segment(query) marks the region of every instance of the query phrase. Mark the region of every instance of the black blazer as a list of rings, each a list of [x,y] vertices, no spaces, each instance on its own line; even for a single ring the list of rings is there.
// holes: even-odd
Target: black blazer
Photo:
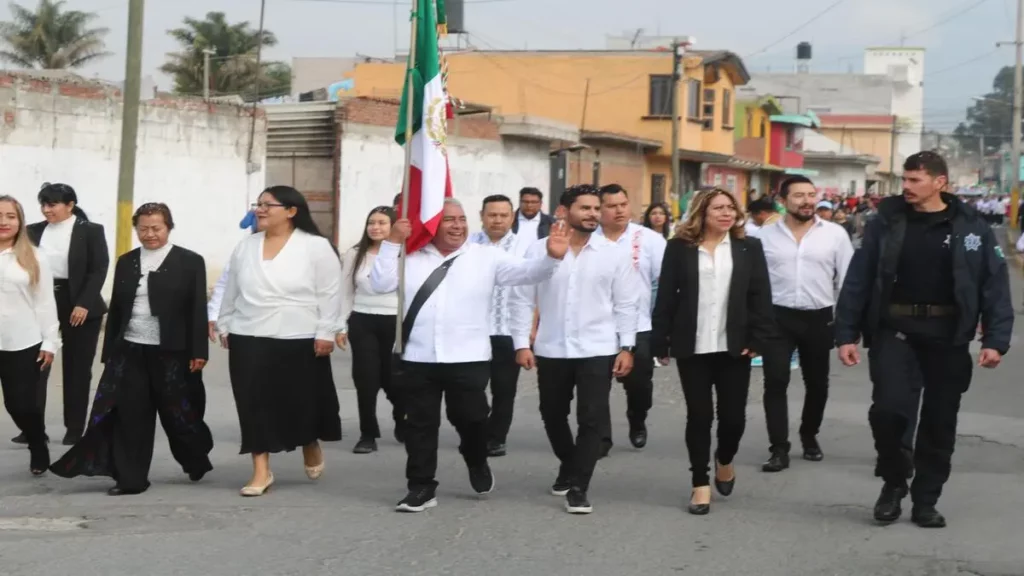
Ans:
[[[68,259],[70,294],[73,306],[87,308],[89,319],[100,318],[107,310],[107,306],[102,297],[101,291],[106,279],[109,266],[109,255],[103,225],[78,219],[72,231]],[[30,240],[38,247],[48,222],[43,221],[29,225],[27,231]],[[62,322],[68,321],[62,318]]]
[[[656,358],[672,356],[678,359],[693,356],[696,342],[699,291],[698,248],[679,238],[668,240],[663,262],[652,319],[652,352]],[[730,243],[733,265],[727,312],[727,338],[729,354],[739,357],[744,349],[759,352],[765,352],[765,346],[775,335],[775,330],[770,281],[762,245],[759,240],[752,238],[732,239]]]
[[[160,349],[173,352],[187,352],[189,359],[208,359],[208,326],[206,300],[206,266],[202,255],[174,245],[160,267],[148,275],[148,287],[151,312],[160,320]],[[111,302],[100,361],[106,362],[122,341],[131,316],[138,287],[141,278],[140,249],[135,249],[118,258],[115,269]]]
[[[537,235],[538,239],[545,238],[550,235],[551,226],[554,222],[554,218],[551,216],[542,212],[539,215],[540,220],[537,231]],[[518,234],[519,222],[518,218],[520,214],[518,208],[513,215],[512,232]]]

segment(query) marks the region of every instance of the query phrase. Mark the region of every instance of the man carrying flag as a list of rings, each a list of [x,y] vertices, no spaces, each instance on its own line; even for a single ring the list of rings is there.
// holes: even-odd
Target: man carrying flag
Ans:
[[[383,242],[370,274],[371,288],[379,294],[399,290],[403,320],[397,344],[406,410],[406,438],[408,495],[397,504],[397,511],[420,512],[435,505],[437,454],[442,396],[446,402],[448,417],[461,437],[460,451],[468,467],[471,486],[479,495],[491,492],[495,480],[487,461],[487,428],[489,412],[486,390],[490,374],[490,309],[494,287],[537,283],[550,277],[568,249],[568,232],[563,226],[548,237],[548,257],[526,261],[493,247],[468,242],[467,218],[461,204],[452,197],[445,144],[448,101],[439,67],[437,14],[443,14],[443,2],[431,0],[417,0],[413,20],[413,43],[409,61],[408,80],[403,97],[397,142],[406,145],[408,194],[402,217],[393,226],[389,240]],[[402,263],[400,254],[404,243],[407,255]],[[404,267],[404,282],[400,282],[400,268]]]

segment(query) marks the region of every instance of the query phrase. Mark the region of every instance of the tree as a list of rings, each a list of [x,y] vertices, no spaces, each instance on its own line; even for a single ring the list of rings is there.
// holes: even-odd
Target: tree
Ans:
[[[1004,141],[1012,140],[1013,95],[1014,75],[1012,66],[1005,66],[997,73],[993,82],[992,91],[979,98],[967,110],[966,121],[959,124],[953,134],[963,149],[973,151],[980,149],[980,136],[985,136],[985,154],[993,153]]]
[[[90,24],[97,18],[97,14],[64,9],[65,1],[41,0],[34,11],[15,3],[9,4],[13,20],[0,23],[0,61],[26,68],[39,69],[69,69],[80,68],[94,61],[110,55],[105,49],[104,39],[110,30],[100,27],[90,29]]]
[[[185,18],[183,27],[169,30],[168,34],[182,45],[182,51],[168,54],[168,61],[161,67],[162,71],[172,76],[174,83],[174,91],[178,93],[198,95],[203,93],[204,50],[210,49],[215,53],[210,56],[210,91],[212,95],[239,95],[248,101],[254,98],[258,78],[260,98],[291,93],[291,68],[286,63],[262,61],[257,74],[256,55],[261,43],[264,48],[276,46],[278,40],[272,32],[264,30],[262,34],[250,26],[249,22],[229,23],[223,12],[209,12],[203,20]]]

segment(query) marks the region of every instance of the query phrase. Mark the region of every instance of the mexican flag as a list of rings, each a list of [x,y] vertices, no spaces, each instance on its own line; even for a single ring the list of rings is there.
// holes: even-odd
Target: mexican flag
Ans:
[[[441,219],[444,199],[452,196],[452,192],[446,147],[447,121],[451,116],[451,108],[442,75],[438,45],[439,25],[443,28],[445,21],[444,0],[416,0],[413,24],[416,28],[416,44],[409,60],[395,137],[398,144],[411,146],[411,164],[409,173],[404,176],[409,179],[409,201],[402,211],[412,224],[412,234],[405,245],[409,254],[429,243],[436,233]],[[407,110],[412,105],[412,138],[410,142],[405,141]],[[409,91],[409,74],[412,78],[412,92]]]

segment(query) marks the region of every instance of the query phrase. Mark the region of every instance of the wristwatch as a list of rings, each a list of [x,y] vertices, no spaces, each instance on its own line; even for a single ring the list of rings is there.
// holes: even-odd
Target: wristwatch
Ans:
[[[620,352],[627,352],[631,354],[635,354],[636,348],[635,346],[621,346],[620,348]]]

